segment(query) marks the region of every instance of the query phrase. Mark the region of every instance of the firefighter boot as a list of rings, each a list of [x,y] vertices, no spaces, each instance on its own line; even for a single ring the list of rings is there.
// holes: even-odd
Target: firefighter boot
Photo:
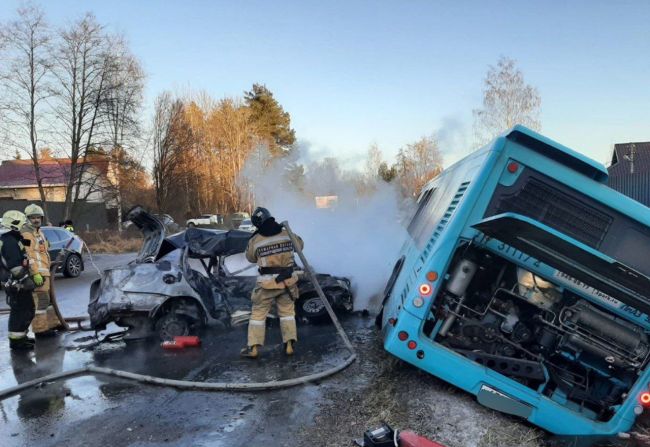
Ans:
[[[10,338],[9,341],[10,349],[15,350],[30,350],[34,349],[35,343],[34,339],[27,337],[23,337],[19,338]]]
[[[294,349],[293,345],[294,341],[293,340],[289,340],[286,344],[286,349],[285,351],[287,356],[292,356],[294,353]]]
[[[43,332],[39,332],[34,334],[34,335],[36,339],[47,338],[51,338],[57,335],[57,333],[54,329],[50,329]]]
[[[258,345],[254,345],[252,346],[248,346],[242,349],[241,352],[241,356],[244,357],[252,359],[257,359],[259,355],[258,349]]]

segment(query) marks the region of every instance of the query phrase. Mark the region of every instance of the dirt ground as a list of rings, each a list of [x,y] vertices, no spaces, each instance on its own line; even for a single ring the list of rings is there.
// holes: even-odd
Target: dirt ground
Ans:
[[[388,355],[383,349],[377,333],[371,327],[353,334],[353,342],[364,347],[358,352],[359,358],[349,369],[332,380],[324,382],[326,403],[320,404],[312,426],[304,428],[300,434],[299,446],[350,446],[354,438],[361,438],[365,430],[377,427],[383,420],[394,428],[411,430],[450,447],[490,446],[533,447],[546,445],[546,433],[512,418],[482,407],[469,395],[415,368]],[[348,382],[344,387],[342,381]]]
[[[478,404],[474,397],[412,366],[393,357],[383,350],[379,334],[371,324],[350,333],[351,340],[357,347],[358,360],[345,371],[322,383],[323,398],[318,401],[313,423],[299,431],[299,439],[295,446],[306,447],[352,446],[354,439],[361,439],[365,430],[377,428],[384,422],[396,429],[413,431],[448,447],[650,447],[650,414],[641,415],[632,431],[633,438],[628,440],[579,437],[556,437],[522,420],[489,409]]]
[[[122,234],[112,230],[96,230],[98,231],[81,232],[80,236],[84,241],[92,253],[115,253],[113,254],[137,252],[142,245],[142,235],[129,231],[124,231]]]

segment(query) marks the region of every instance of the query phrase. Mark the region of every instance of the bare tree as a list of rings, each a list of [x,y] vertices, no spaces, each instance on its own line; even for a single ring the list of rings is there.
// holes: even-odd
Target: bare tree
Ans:
[[[107,56],[107,86],[102,104],[106,118],[105,122],[109,133],[111,150],[119,147],[127,149],[138,139],[140,132],[139,114],[142,106],[145,75],[139,61],[129,50],[128,45],[122,36],[109,37],[110,51]]]
[[[501,56],[496,66],[490,66],[485,81],[485,87],[482,108],[473,110],[474,118],[474,129],[478,144],[484,144],[501,132],[517,124],[522,124],[538,131],[541,127],[539,117],[541,98],[536,88],[526,83],[523,74],[516,66],[516,61]]]
[[[43,209],[47,221],[47,206],[39,155],[39,148],[42,144],[41,134],[43,130],[43,122],[47,113],[45,106],[47,98],[51,95],[51,34],[42,11],[35,7],[18,9],[18,19],[0,29],[0,39],[3,49],[2,58],[3,62],[0,66],[5,68],[0,73],[0,110],[3,138],[0,143],[7,150],[18,153],[26,153],[32,161],[37,185]]]
[[[174,180],[174,172],[177,163],[174,142],[174,126],[176,121],[179,120],[183,112],[183,106],[182,101],[173,98],[169,92],[163,92],[157,97],[154,107],[154,114],[152,130],[153,168],[153,173],[156,203],[158,210],[163,212],[170,196],[171,186]]]
[[[372,144],[369,148],[367,154],[365,165],[365,175],[368,181],[376,181],[379,177],[379,169],[383,161],[383,155],[377,144]]]
[[[420,191],[425,184],[442,170],[442,157],[436,139],[432,136],[428,137],[423,137],[414,143],[410,144],[400,150],[397,157],[397,166],[398,176],[403,195],[409,197],[417,197]]]
[[[141,130],[139,115],[142,107],[145,76],[138,59],[130,53],[128,46],[124,38],[120,36],[110,38],[110,50],[106,66],[108,71],[106,92],[102,105],[106,126],[108,130],[112,168],[117,171],[113,177],[112,189],[106,192],[117,202],[117,229],[121,232],[122,208],[122,196],[123,186],[119,183],[122,179],[127,178],[124,171],[132,169],[134,160],[133,154],[136,150]],[[143,150],[138,150],[140,158],[144,155]]]
[[[86,14],[82,19],[74,22],[69,28],[59,31],[59,45],[55,53],[56,62],[53,71],[58,82],[58,103],[54,106],[62,138],[69,143],[68,155],[70,160],[69,179],[66,189],[64,211],[65,219],[73,215],[74,207],[80,196],[80,187],[86,166],[85,160],[91,149],[100,146],[103,140],[99,134],[104,122],[102,108],[109,85],[109,77],[111,61],[109,43],[103,27],[92,14]]]

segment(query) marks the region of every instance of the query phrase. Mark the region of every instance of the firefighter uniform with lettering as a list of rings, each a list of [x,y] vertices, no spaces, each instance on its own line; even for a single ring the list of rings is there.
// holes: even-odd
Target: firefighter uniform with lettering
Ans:
[[[10,310],[8,325],[9,344],[11,349],[34,349],[34,339],[27,337],[29,326],[34,316],[34,303],[32,297],[32,292],[35,287],[29,272],[29,262],[25,246],[28,242],[24,240],[21,234],[21,230],[26,221],[25,215],[18,211],[13,210],[5,212],[2,218],[2,225],[10,231],[0,235],[0,279],[5,289]]]
[[[257,358],[259,354],[258,348],[264,345],[265,335],[266,318],[274,303],[276,304],[285,351],[287,355],[292,355],[294,351],[294,344],[297,340],[297,332],[295,318],[295,308],[294,301],[300,296],[297,284],[299,277],[295,270],[294,247],[290,237],[286,230],[279,224],[275,220],[267,209],[258,206],[251,219],[257,230],[249,240],[246,252],[246,257],[249,262],[257,263],[259,274],[255,287],[252,293],[252,309],[248,329],[248,338],[247,347],[242,350],[242,355],[251,358]],[[303,241],[296,236],[300,245],[299,249],[303,249]]]
[[[40,206],[32,204],[26,207],[25,212],[28,222],[23,228],[23,238],[30,241],[30,245],[26,248],[29,259],[30,273],[36,286],[33,295],[35,307],[35,316],[32,322],[32,330],[36,336],[53,335],[53,330],[61,325],[52,305],[50,294],[51,286],[49,244],[44,235],[40,230],[44,214]]]

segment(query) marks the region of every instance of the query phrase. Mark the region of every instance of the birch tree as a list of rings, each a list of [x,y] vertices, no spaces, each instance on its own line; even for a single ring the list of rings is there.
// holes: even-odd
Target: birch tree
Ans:
[[[28,155],[32,161],[37,185],[46,220],[47,222],[47,199],[43,185],[39,152],[43,144],[43,134],[45,130],[48,112],[46,102],[51,94],[51,33],[42,11],[35,7],[19,8],[17,19],[0,28],[1,71],[0,76],[0,113],[3,138],[1,143],[6,152]]]
[[[534,130],[541,130],[541,124],[539,119],[541,100],[538,90],[533,86],[526,83],[522,72],[518,69],[514,60],[503,57],[498,61],[496,66],[489,67],[484,83],[483,101],[482,107],[474,110],[474,129],[477,143],[484,144],[502,132],[512,127],[516,124],[522,124]]]
[[[383,161],[383,155],[377,144],[372,144],[369,148],[367,154],[365,164],[365,175],[368,181],[376,181],[379,177],[379,169]]]
[[[426,136],[413,143],[407,145],[398,152],[396,165],[399,182],[403,195],[409,197],[417,197],[420,191],[425,184],[434,177],[441,172],[443,160],[436,139],[431,136]]]

